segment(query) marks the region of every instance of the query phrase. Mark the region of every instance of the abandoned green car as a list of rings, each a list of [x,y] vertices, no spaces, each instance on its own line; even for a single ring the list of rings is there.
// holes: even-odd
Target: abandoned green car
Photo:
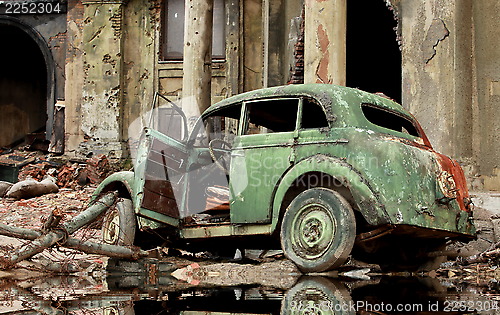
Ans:
[[[103,227],[103,239],[111,244],[138,244],[139,231],[149,231],[170,242],[187,244],[202,240],[212,239],[223,244],[225,239],[242,248],[261,248],[278,244],[287,256],[305,272],[327,271],[344,263],[353,250],[361,255],[393,261],[396,256],[407,256],[406,262],[424,262],[416,257],[437,249],[450,239],[468,240],[475,236],[471,204],[462,170],[455,161],[434,151],[418,122],[400,105],[384,97],[354,89],[332,85],[311,84],[282,86],[253,91],[231,97],[213,105],[204,112],[188,133],[186,117],[174,103],[163,108],[160,128],[145,128],[139,144],[134,171],[119,172],[110,176],[97,188],[94,197],[111,190],[118,191],[121,198],[107,215]]]

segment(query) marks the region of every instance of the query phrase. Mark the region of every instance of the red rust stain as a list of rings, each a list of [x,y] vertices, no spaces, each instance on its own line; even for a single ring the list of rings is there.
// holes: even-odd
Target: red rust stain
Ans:
[[[469,212],[471,209],[466,201],[470,199],[464,173],[458,162],[442,154],[436,152],[435,154],[437,155],[439,164],[441,165],[443,171],[445,171],[451,174],[456,185],[457,191],[457,200],[461,209]]]
[[[332,83],[328,76],[329,53],[328,54],[330,43],[327,32],[324,29],[322,24],[320,24],[317,31],[319,44],[322,55],[322,57],[317,67],[316,72],[317,79],[316,83],[328,83],[328,84]]]

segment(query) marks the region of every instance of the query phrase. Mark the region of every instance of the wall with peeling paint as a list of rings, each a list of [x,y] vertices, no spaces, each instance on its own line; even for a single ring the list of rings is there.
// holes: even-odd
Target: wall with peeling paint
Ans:
[[[128,149],[126,145],[130,125],[148,110],[154,93],[155,67],[157,57],[155,40],[159,26],[159,8],[158,1],[133,0],[124,2],[116,1],[103,1],[99,2],[87,1],[73,1],[68,12],[68,28],[73,44],[68,50],[67,70],[71,79],[67,84],[67,155],[87,156],[104,153],[114,159],[128,156]]]
[[[499,47],[500,29],[500,1],[475,0],[473,9],[474,37],[474,44],[475,48],[473,64],[475,71],[475,87],[477,91],[477,99],[473,99],[474,109],[474,149],[476,153],[481,175],[484,179],[484,185],[485,189],[500,191],[500,76],[500,51]]]
[[[402,44],[403,92],[403,105],[409,108],[419,120],[436,149],[458,159],[464,167],[473,189],[481,189],[500,190],[500,173],[499,169],[500,151],[497,145],[500,135],[500,119],[497,108],[500,97],[495,87],[500,80],[500,53],[497,48],[500,26],[498,19],[500,4],[493,1],[481,0],[477,1],[459,0],[455,1],[435,0],[426,0],[410,1],[406,0],[395,3],[400,17]]]
[[[402,57],[403,79],[403,103],[419,120],[433,144],[439,151],[456,156],[462,153],[470,141],[465,141],[458,136],[454,134],[456,130],[454,104],[462,90],[461,82],[455,67],[456,63],[470,64],[470,60],[455,60],[457,37],[457,24],[461,21],[455,21],[459,1],[453,2],[442,0],[420,0],[416,1],[402,1],[400,10],[402,29]],[[465,151],[470,155],[470,149]],[[473,79],[469,75],[469,80]]]

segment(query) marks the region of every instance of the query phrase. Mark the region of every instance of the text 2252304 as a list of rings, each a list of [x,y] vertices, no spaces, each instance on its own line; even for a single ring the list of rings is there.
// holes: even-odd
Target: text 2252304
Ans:
[[[37,1],[27,2],[0,1],[0,14],[57,14],[66,12],[67,8],[67,4],[63,2],[59,1]]]

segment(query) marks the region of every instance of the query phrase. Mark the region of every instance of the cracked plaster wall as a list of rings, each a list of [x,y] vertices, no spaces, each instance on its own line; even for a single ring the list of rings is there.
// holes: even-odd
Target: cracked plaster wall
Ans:
[[[498,110],[499,92],[494,87],[499,83],[500,63],[500,54],[495,42],[499,35],[498,11],[500,13],[500,3],[484,0],[473,1],[467,0],[447,1],[443,0],[402,0],[391,3],[397,8],[401,23],[403,84],[403,103],[418,119],[436,149],[459,160],[464,168],[472,190],[485,189],[500,190],[499,171],[500,150],[497,145],[500,139]]]
[[[403,103],[417,118],[422,125],[435,149],[460,160],[464,165],[472,165],[474,158],[472,139],[472,109],[471,102],[473,93],[472,62],[472,51],[471,2],[467,0],[448,1],[444,0],[419,0],[415,1],[403,0],[398,3],[398,8],[401,24],[402,51]],[[476,171],[471,168],[469,172],[470,177]]]
[[[121,157],[121,131],[122,84],[122,25],[123,3],[96,3],[83,1],[84,7],[84,23],[82,47],[83,51],[83,69],[84,83],[82,91],[81,119],[81,130],[86,141],[81,143],[79,148],[84,154],[87,149],[94,153],[106,153],[113,156]]]
[[[476,153],[480,172],[484,180],[484,188],[488,190],[495,190],[500,191],[500,97],[500,50],[499,46],[500,30],[500,1],[475,0],[473,10],[475,52],[474,57],[474,64],[477,93],[477,97],[474,101],[475,108],[474,149]]]
[[[71,79],[67,84],[67,108],[66,112],[67,122],[67,137],[66,142],[68,155],[81,156],[104,153],[111,157],[120,158],[128,155],[126,144],[130,124],[149,109],[154,91],[154,78],[156,55],[155,37],[159,23],[159,0],[131,0],[129,1],[71,1],[68,5],[68,35],[70,42],[66,68]]]
[[[462,144],[471,142],[455,134],[456,122],[453,106],[461,89],[461,83],[455,68],[456,63],[470,64],[470,60],[455,60],[456,55],[457,25],[455,18],[459,1],[453,2],[442,0],[418,0],[416,1],[401,1],[400,8],[402,31],[402,58],[403,80],[403,103],[419,120],[431,141],[437,150],[450,155],[457,156],[464,152],[464,148],[470,156],[472,151]]]

